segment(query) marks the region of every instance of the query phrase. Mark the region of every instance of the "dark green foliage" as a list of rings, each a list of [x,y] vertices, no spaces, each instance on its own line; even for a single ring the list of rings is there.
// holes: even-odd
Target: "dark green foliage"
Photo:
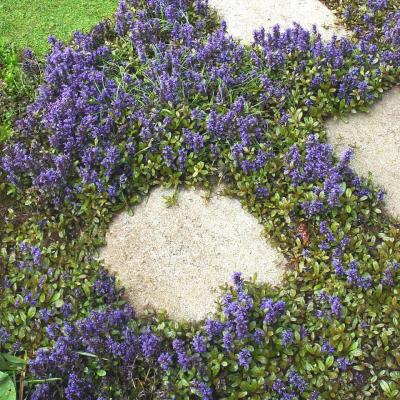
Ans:
[[[275,81],[290,88],[289,96],[272,100],[267,105],[256,102],[265,90],[258,78],[247,79],[240,85],[228,87],[224,103],[216,100],[220,82],[211,82],[207,95],[192,93],[175,104],[161,101],[153,92],[154,82],[146,75],[149,65],[140,62],[129,39],[111,36],[107,40],[113,54],[105,69],[121,88],[123,72],[128,72],[143,85],[130,87],[131,93],[140,102],[147,90],[151,106],[170,119],[164,137],[154,143],[138,139],[141,126],[137,121],[130,127],[129,136],[135,138],[137,147],[133,158],[124,152],[125,138],[117,143],[121,151],[120,165],[129,165],[133,172],[128,185],[115,196],[97,190],[94,184],[82,185],[82,190],[55,206],[49,204],[49,193],[29,184],[23,189],[10,185],[0,171],[1,266],[0,276],[3,287],[0,297],[0,348],[35,359],[39,348],[51,348],[57,338],[63,336],[62,326],[87,318],[91,311],[123,308],[122,292],[105,277],[101,262],[95,259],[97,249],[103,244],[106,230],[116,212],[138,204],[154,186],[204,186],[210,189],[218,179],[226,182],[228,195],[237,197],[265,228],[266,236],[280,248],[288,260],[287,277],[280,289],[248,282],[240,290],[225,288],[234,302],[241,293],[252,297],[253,304],[247,315],[248,329],[253,335],[257,328],[263,331],[263,340],[256,345],[251,337],[234,336],[235,351],[225,351],[222,337],[207,340],[207,349],[200,357],[205,370],[192,366],[185,370],[175,361],[165,373],[152,361],[138,361],[132,380],[127,380],[119,358],[112,359],[80,349],[78,367],[82,365],[82,376],[112,399],[122,398],[128,390],[132,397],[192,399],[198,391],[192,383],[197,379],[212,388],[215,399],[278,399],[273,384],[282,379],[288,387],[289,372],[294,370],[304,378],[309,387],[298,398],[310,398],[316,390],[322,399],[363,399],[398,398],[400,385],[399,284],[396,263],[400,262],[400,232],[398,222],[383,213],[379,190],[369,181],[355,184],[348,172],[340,175],[340,195],[334,205],[328,207],[329,198],[324,190],[325,176],[294,183],[292,171],[303,166],[290,166],[288,155],[296,144],[303,163],[314,141],[323,144],[326,137],[323,122],[326,117],[365,110],[387,89],[399,82],[399,67],[389,63],[358,61],[357,51],[350,53],[336,72],[340,79],[356,64],[368,85],[369,97],[354,89],[347,101],[339,98],[331,81],[332,68],[322,68],[317,60],[308,54],[306,67],[293,79],[300,55],[292,52],[283,67],[273,71],[263,64],[258,72],[270,73]],[[213,107],[219,115],[226,113],[242,93],[246,94],[245,114],[259,117],[270,125],[264,130],[270,145],[254,141],[243,149],[243,158],[254,163],[259,150],[274,152],[267,164],[256,170],[246,171],[232,155],[232,143],[227,139],[214,142],[207,128],[207,119],[195,122],[190,113],[196,108],[208,115]],[[196,333],[207,334],[203,324],[177,324],[160,315],[150,314],[127,324],[139,336],[149,327],[160,339],[164,350],[170,351],[173,338],[183,340],[190,357],[196,354],[190,344]],[[19,84],[27,78],[20,70],[16,53],[5,49],[2,53],[8,67],[1,77],[6,83],[7,99],[5,125],[8,133],[13,119],[22,113],[9,104],[22,104],[33,97],[33,86]],[[176,154],[184,145],[183,129],[193,129],[196,122],[206,144],[200,152],[189,152],[184,170],[170,167],[163,152],[167,144]],[[27,393],[48,377],[60,396],[71,378],[62,369],[52,376],[54,370],[44,372],[35,382],[29,374],[24,386]],[[286,310],[275,323],[265,322],[264,298],[285,302]],[[245,49],[239,69],[249,76],[253,68],[250,49]],[[323,213],[306,213],[303,204],[319,200],[326,208]],[[361,23],[362,10],[354,8],[354,17],[346,22],[348,28],[361,25],[364,32],[369,28]],[[348,275],[336,272],[335,250],[342,247],[340,258]],[[319,71],[325,83],[317,90],[310,90],[310,82]],[[225,324],[229,319],[221,304],[213,319]],[[323,165],[334,168],[338,161],[329,151]],[[381,52],[391,46],[378,34],[375,41]],[[114,340],[123,340],[123,325],[109,333]],[[380,27],[387,14],[377,11],[374,23]],[[346,7],[341,3],[327,2],[342,13]],[[217,144],[218,157],[210,151],[210,144]],[[267,189],[267,196],[257,196],[259,187]],[[215,30],[215,21],[211,17],[207,30]],[[197,17],[191,10],[186,17],[193,22]],[[287,112],[288,120],[282,124],[282,109]],[[41,141],[43,132],[39,130],[34,138]],[[83,183],[76,173],[72,183]],[[244,351],[251,354],[248,368]],[[358,272],[350,273],[356,259]],[[55,151],[45,141],[46,151]],[[256,54],[261,55],[263,49],[255,47]],[[324,340],[334,349],[327,351]],[[179,202],[179,194],[169,202]],[[389,9],[395,8],[395,2],[389,2]],[[316,153],[323,156],[326,147]],[[313,106],[305,106],[308,98]],[[99,281],[105,283],[100,292]],[[343,358],[351,364],[347,369]]]

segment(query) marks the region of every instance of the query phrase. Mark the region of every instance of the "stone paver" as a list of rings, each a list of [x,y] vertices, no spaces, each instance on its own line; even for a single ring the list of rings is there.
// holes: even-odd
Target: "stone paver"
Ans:
[[[387,193],[385,202],[387,210],[394,216],[400,217],[400,87],[395,87],[383,95],[382,99],[373,105],[369,113],[359,113],[350,115],[347,122],[339,120],[331,120],[327,122],[328,139],[334,146],[335,150],[339,153],[351,146],[354,150],[354,158],[351,164],[355,171],[360,175],[367,176],[369,171],[372,173],[373,181],[384,188]]]
[[[245,1],[241,0],[210,0],[209,4],[217,10],[221,16],[227,23],[228,33],[238,39],[242,39],[244,43],[248,43],[252,42],[254,30],[263,27],[268,30],[278,23],[283,29],[292,26],[293,21],[299,23],[305,28],[310,29],[315,23],[324,39],[328,39],[334,34],[341,35],[345,35],[345,29],[339,26],[333,13],[324,5],[318,0],[249,0]]]
[[[208,202],[202,197],[203,192],[196,190],[182,190],[178,196],[178,205],[166,208],[164,197],[168,192],[158,187],[136,208],[133,217],[126,212],[119,214],[112,223],[107,235],[107,245],[100,252],[110,270],[117,273],[127,290],[127,296],[139,313],[148,306],[157,309],[166,309],[171,317],[178,319],[191,319],[198,320],[214,309],[214,303],[220,293],[219,286],[229,282],[233,272],[241,270],[247,279],[257,273],[259,280],[276,285],[281,281],[284,271],[284,257],[274,248],[268,244],[262,233],[263,229],[256,219],[243,209],[239,201],[224,196],[213,195]]]

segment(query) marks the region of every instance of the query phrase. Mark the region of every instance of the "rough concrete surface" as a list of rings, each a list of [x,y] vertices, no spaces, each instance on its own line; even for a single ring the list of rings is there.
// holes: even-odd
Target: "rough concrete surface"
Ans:
[[[219,295],[219,286],[229,282],[233,272],[241,270],[247,279],[257,273],[259,280],[275,285],[279,283],[284,273],[284,257],[268,243],[263,235],[263,228],[254,217],[244,210],[238,200],[215,194],[207,202],[204,197],[204,192],[199,190],[180,190],[178,198],[178,204],[171,207],[166,206],[164,196],[172,193],[157,187],[134,211],[134,215],[129,215],[127,211],[119,214],[112,223],[107,235],[107,245],[99,252],[109,269],[117,274],[126,288],[128,298],[139,313],[148,307],[159,310],[166,309],[172,318],[199,320],[214,309],[215,301]]]
[[[335,150],[339,153],[351,146],[354,150],[354,158],[351,164],[355,171],[360,175],[367,176],[371,171],[374,182],[384,188],[386,192],[386,208],[392,215],[400,217],[400,87],[395,87],[383,95],[382,99],[373,105],[369,113],[359,113],[350,115],[348,121],[332,120],[327,122],[328,139],[334,146]]]
[[[240,39],[245,43],[251,43],[253,39],[253,34],[254,30],[263,27],[268,30],[278,23],[283,28],[291,27],[293,22],[298,22],[305,28],[311,28],[314,23],[317,26],[323,38],[328,40],[334,34],[341,35],[345,35],[345,29],[339,26],[333,13],[324,5],[318,0],[210,0],[209,4],[216,9],[227,24],[228,33],[235,38]]]

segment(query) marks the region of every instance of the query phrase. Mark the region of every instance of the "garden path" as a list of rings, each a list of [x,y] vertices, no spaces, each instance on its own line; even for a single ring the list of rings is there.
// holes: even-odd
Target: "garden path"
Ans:
[[[284,257],[266,241],[263,235],[263,228],[254,217],[244,210],[238,200],[214,193],[208,201],[204,198],[205,192],[198,190],[180,190],[176,204],[170,207],[166,206],[164,196],[173,194],[165,189],[157,188],[135,208],[133,216],[124,211],[114,219],[107,233],[107,244],[102,250],[100,255],[105,261],[111,271],[117,272],[127,291],[127,297],[139,313],[148,307],[159,310],[166,309],[171,317],[178,319],[189,319],[198,320],[214,309],[215,301],[220,294],[219,287],[231,281],[232,272],[241,271],[247,279],[257,273],[260,281],[277,284],[281,281],[284,271]]]
[[[385,202],[387,210],[396,217],[400,217],[400,87],[395,87],[383,95],[382,99],[372,106],[368,113],[359,113],[350,115],[346,121],[338,119],[327,121],[328,140],[333,144],[335,149],[338,153],[349,147],[354,148],[354,157],[351,164],[355,171],[361,175],[366,176],[371,172],[373,181],[386,190]]]
[[[217,10],[221,16],[226,21],[228,32],[235,38],[240,39],[247,43],[251,43],[253,36],[253,31],[263,26],[267,30],[279,23],[283,29],[291,26],[293,21],[300,23],[304,27],[310,29],[314,23],[321,33],[324,39],[329,39],[333,34],[342,35],[346,34],[344,28],[338,25],[334,15],[331,11],[318,0],[240,0],[209,0],[209,4]]]

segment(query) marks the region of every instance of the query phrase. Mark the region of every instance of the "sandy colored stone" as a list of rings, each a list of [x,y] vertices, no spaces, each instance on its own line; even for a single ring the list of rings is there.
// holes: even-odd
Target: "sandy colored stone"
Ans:
[[[298,22],[305,28],[310,29],[314,23],[318,28],[323,38],[328,40],[334,34],[341,35],[345,35],[345,29],[339,26],[333,13],[324,5],[318,0],[249,0],[245,1],[241,0],[210,0],[209,4],[217,10],[221,16],[227,23],[228,34],[231,34],[234,38],[241,39],[246,43],[252,43],[254,30],[263,27],[269,30],[275,25],[278,24],[285,29],[292,26],[292,22]]]
[[[220,293],[219,286],[229,282],[233,272],[241,270],[248,279],[257,273],[259,280],[275,285],[281,281],[284,271],[284,257],[268,243],[263,235],[263,228],[254,217],[244,210],[238,200],[215,194],[207,202],[204,197],[204,192],[199,190],[181,190],[178,197],[178,204],[168,208],[163,197],[172,193],[157,187],[134,211],[134,216],[124,212],[114,218],[106,237],[107,245],[99,252],[109,269],[117,274],[126,288],[128,298],[139,313],[147,307],[159,310],[166,309],[172,318],[199,320],[214,309],[215,301]]]
[[[383,95],[382,99],[372,106],[369,113],[359,113],[350,115],[347,121],[338,120],[331,120],[327,122],[328,139],[334,146],[335,150],[339,154],[345,149],[350,147],[354,149],[354,158],[351,164],[355,171],[362,176],[368,176],[368,172],[372,172],[372,177],[374,182],[385,189],[386,193],[385,202],[387,210],[394,216],[400,217],[400,87],[395,87]]]

